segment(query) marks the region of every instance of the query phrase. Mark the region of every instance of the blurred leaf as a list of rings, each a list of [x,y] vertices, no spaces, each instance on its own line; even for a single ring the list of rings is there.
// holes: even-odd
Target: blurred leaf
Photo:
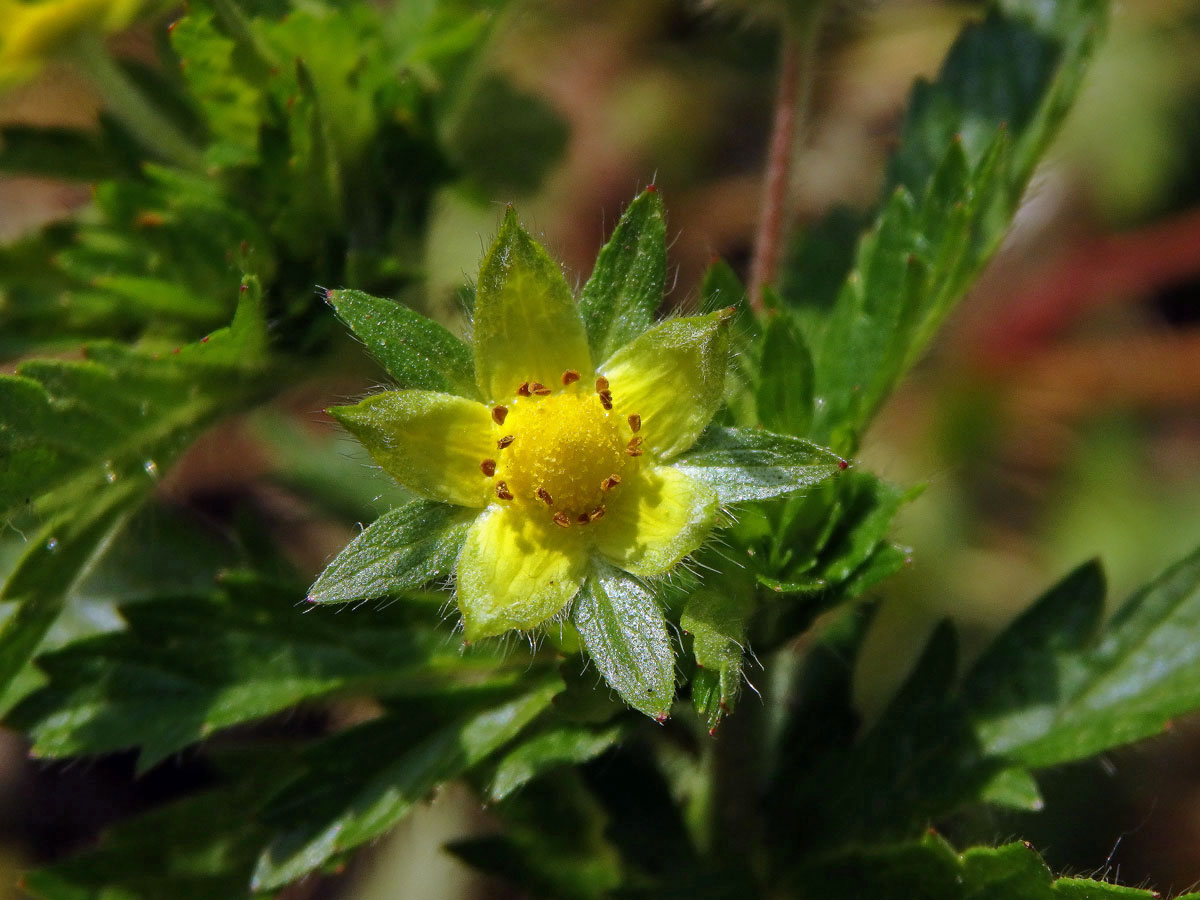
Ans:
[[[1200,616],[1200,554],[1199,550],[1172,567],[1128,600],[1096,636],[1103,612],[1103,580],[1096,566],[1083,567],[1055,588],[1004,632],[974,667],[963,685],[981,741],[989,752],[1024,765],[1042,767],[1082,758],[1161,732],[1173,718],[1200,707],[1200,659],[1193,639]]]
[[[587,579],[576,601],[573,621],[579,632],[588,655],[609,683],[627,704],[662,722],[669,714],[675,691],[675,656],[657,600],[645,587],[625,573],[600,563],[594,563],[595,569]]]
[[[474,399],[478,398],[472,349],[439,324],[397,303],[353,290],[330,290],[325,297],[343,321],[367,347],[401,388],[420,389],[451,393]]]
[[[508,77],[490,72],[471,87],[446,127],[446,143],[454,160],[486,195],[491,196],[498,192],[527,193],[540,184],[547,171],[561,156],[566,146],[569,132],[567,125],[553,107],[538,95],[513,85]]]
[[[371,691],[387,696],[507,680],[528,662],[506,665],[498,648],[475,648],[466,653],[436,627],[439,596],[417,604],[424,617],[407,615],[404,604],[335,617],[327,610],[298,611],[296,591],[250,578],[229,577],[224,591],[208,597],[171,597],[136,603],[120,608],[127,629],[75,642],[37,660],[50,682],[20,703],[10,714],[10,720],[34,736],[34,754],[50,757],[105,753],[131,747],[141,748],[139,766],[143,771],[174,752],[223,728],[274,713],[302,701],[354,690]]]
[[[545,710],[562,685],[559,678],[542,676],[523,679],[528,692],[419,736],[415,743],[398,744],[380,740],[377,733],[389,723],[372,723],[334,737],[308,754],[309,772],[283,789],[272,801],[266,820],[280,829],[257,861],[253,881],[254,890],[272,890],[315,870],[333,856],[381,835],[407,814],[413,805],[425,797],[433,788],[481,762],[512,739]]]
[[[620,858],[604,835],[606,818],[600,805],[591,797],[573,772],[561,772],[538,780],[493,808],[493,814],[499,816],[506,826],[502,833],[451,842],[446,849],[472,867],[506,879],[519,889],[540,896],[586,900],[610,896],[621,880]]]
[[[844,461],[830,451],[802,439],[763,431],[710,426],[690,449],[675,460],[674,465],[687,475],[716,489],[722,504],[765,499],[802,491],[836,475],[845,467]]]
[[[621,217],[609,239],[600,251],[594,268],[579,297],[579,309],[585,323],[594,361],[605,361],[617,350],[650,328],[663,298],[666,275],[666,226],[662,200],[652,185],[635,199]]]
[[[1083,878],[1055,878],[1030,844],[1017,841],[997,848],[973,847],[959,855],[939,836],[933,833],[916,842],[859,848],[803,868],[796,878],[797,896],[809,899],[843,895],[846,883],[855,884],[855,897],[890,898],[897,900],[983,900],[987,898],[1010,900],[1150,900],[1161,895],[1153,891],[1128,888]]]
[[[494,803],[503,800],[548,770],[572,764],[582,764],[601,754],[615,743],[620,735],[619,727],[612,727],[599,731],[581,726],[561,725],[550,728],[522,742],[501,759],[488,789],[488,799]]]
[[[422,587],[439,578],[447,577],[453,570],[470,524],[478,513],[474,510],[464,511],[444,503],[416,500],[386,513],[354,539],[324,570],[310,590],[307,598],[310,603],[337,603],[379,598]]]
[[[765,328],[761,352],[762,358],[759,381],[756,392],[756,406],[759,421],[768,429],[785,434],[803,436],[808,433],[813,411],[813,372],[811,355],[804,337],[791,312],[784,307],[772,314]]]

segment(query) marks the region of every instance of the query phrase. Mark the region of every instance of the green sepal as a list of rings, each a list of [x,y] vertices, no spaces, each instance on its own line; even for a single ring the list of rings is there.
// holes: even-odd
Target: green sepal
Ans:
[[[846,462],[831,451],[803,439],[760,430],[710,426],[692,448],[674,461],[674,466],[689,476],[713,487],[724,504],[767,499],[806,490],[836,475],[846,467]]]
[[[483,261],[476,286],[474,331],[475,371],[479,391],[487,403],[513,398],[522,382],[539,382],[546,385],[558,385],[563,372],[572,369],[586,375],[592,368],[585,330],[571,291],[559,267],[519,224],[515,210],[508,208],[498,234]]]
[[[326,298],[342,320],[365,345],[400,387],[451,393],[474,399],[479,397],[475,382],[474,360],[471,348],[441,325],[398,303],[355,290],[328,290]]]
[[[576,602],[573,619],[588,654],[607,681],[628,705],[661,722],[668,718],[675,691],[675,655],[667,632],[665,619],[656,599],[642,584],[619,570],[594,561],[592,572],[585,582]]]
[[[324,570],[310,589],[306,599],[311,603],[337,603],[379,598],[417,589],[451,573],[475,512],[436,502],[418,500],[387,512],[355,538]]]
[[[748,599],[731,583],[724,582],[698,589],[690,596],[680,619],[680,628],[692,636],[692,651],[698,668],[692,682],[693,704],[697,712],[704,717],[710,730],[715,730],[722,717],[734,709],[741,690],[746,618],[749,611]]]
[[[663,297],[666,278],[666,226],[662,201],[656,189],[651,185],[630,204],[617,224],[610,238],[600,251],[593,272],[581,291],[579,306],[587,331],[593,359],[606,360],[613,352],[650,328]]]

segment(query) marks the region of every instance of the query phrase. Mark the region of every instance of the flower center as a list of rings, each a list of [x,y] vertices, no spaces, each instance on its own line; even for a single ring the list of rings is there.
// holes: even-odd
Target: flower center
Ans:
[[[604,515],[605,496],[620,485],[626,467],[641,453],[640,420],[638,416],[622,416],[612,411],[612,396],[604,379],[598,379],[595,393],[572,386],[579,376],[574,371],[563,374],[564,391],[552,394],[540,385],[521,385],[511,407],[495,406],[492,417],[498,426],[497,460],[485,460],[484,471],[494,470],[497,498],[547,516],[562,527],[587,523]]]

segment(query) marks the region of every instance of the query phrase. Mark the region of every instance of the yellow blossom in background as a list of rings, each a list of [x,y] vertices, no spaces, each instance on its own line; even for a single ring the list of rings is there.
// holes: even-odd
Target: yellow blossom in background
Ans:
[[[162,7],[156,0],[42,0],[38,2],[21,2],[17,0],[0,0],[0,88],[26,80],[32,76],[50,59],[68,50],[79,37],[90,35],[101,36],[127,28],[141,17]]]

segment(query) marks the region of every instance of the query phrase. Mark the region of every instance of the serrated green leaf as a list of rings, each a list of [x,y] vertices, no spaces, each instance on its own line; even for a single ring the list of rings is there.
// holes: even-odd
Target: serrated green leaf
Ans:
[[[765,431],[710,426],[693,447],[675,460],[674,465],[690,477],[714,487],[723,504],[772,498],[802,491],[836,475],[845,467],[845,462],[834,453],[808,441]]]
[[[813,366],[810,351],[798,324],[791,313],[785,308],[776,311],[765,327],[761,351],[762,357],[760,376],[755,395],[758,419],[768,430],[801,437],[808,433],[813,411]]]
[[[652,187],[642,192],[622,215],[608,241],[600,251],[594,268],[580,295],[579,306],[587,331],[594,361],[608,359],[615,351],[650,328],[663,298],[666,276],[666,225],[662,202],[657,190]]]
[[[1082,878],[1055,878],[1032,845],[1018,841],[998,847],[972,847],[959,855],[941,837],[931,833],[918,842],[860,847],[801,868],[793,874],[796,896],[815,899],[843,894],[846,883],[854,883],[856,897],[902,900],[1074,900],[1152,900],[1160,894]]]
[[[179,597],[134,603],[120,609],[127,628],[73,643],[37,661],[50,680],[11,711],[10,720],[34,736],[34,754],[50,757],[105,753],[131,747],[141,748],[139,766],[143,771],[177,750],[227,727],[275,713],[297,703],[351,690],[373,691],[382,696],[396,696],[489,683],[507,684],[527,663],[506,664],[500,647],[476,647],[465,653],[436,628],[439,596],[418,603],[419,616],[406,612],[406,603],[334,617],[329,609],[304,613],[296,607],[296,590],[251,579],[229,578],[227,590],[213,596]]]
[[[335,783],[321,771],[319,762],[309,775],[284,789],[273,801],[270,820],[284,826],[259,857],[252,882],[255,890],[273,890],[314,870],[331,857],[381,835],[399,820],[434,787],[479,763],[514,738],[545,709],[562,685],[557,676],[525,679],[530,690],[509,701],[455,721],[427,735],[400,751],[395,745],[379,746],[377,740],[361,742],[351,772],[343,772]],[[341,770],[346,768],[345,746],[354,737],[343,734],[334,739],[338,755],[328,760]],[[312,791],[326,792],[320,803],[313,803]],[[380,727],[373,723],[367,730],[374,732]]]
[[[548,770],[562,766],[582,764],[605,752],[618,740],[621,732],[619,727],[610,727],[600,731],[576,725],[560,725],[548,729],[522,742],[501,759],[491,780],[487,793],[491,803],[500,802]]]
[[[445,392],[478,399],[472,349],[441,325],[396,302],[371,296],[359,290],[328,290],[326,298],[338,315],[365,345],[400,387]]]
[[[576,602],[573,617],[588,655],[614,690],[632,707],[661,721],[669,715],[675,691],[675,654],[668,636],[664,617],[653,594],[631,576],[595,561],[593,571],[587,578]]]
[[[981,740],[988,751],[1026,766],[1041,767],[1090,756],[1104,750],[1159,733],[1175,717],[1200,707],[1200,657],[1196,655],[1194,636],[1200,617],[1200,550],[1175,565],[1128,600],[1111,619],[1097,640],[1093,637],[1103,609],[1103,582],[1095,565],[1082,568],[1049,593],[996,640],[995,651],[986,653],[964,683]],[[1001,655],[1007,652],[1009,664],[1005,673]]]
[[[325,569],[309,591],[307,599],[311,603],[338,603],[378,598],[422,587],[451,573],[471,522],[477,513],[473,510],[466,511],[441,503],[418,500],[386,513],[354,539]]]

